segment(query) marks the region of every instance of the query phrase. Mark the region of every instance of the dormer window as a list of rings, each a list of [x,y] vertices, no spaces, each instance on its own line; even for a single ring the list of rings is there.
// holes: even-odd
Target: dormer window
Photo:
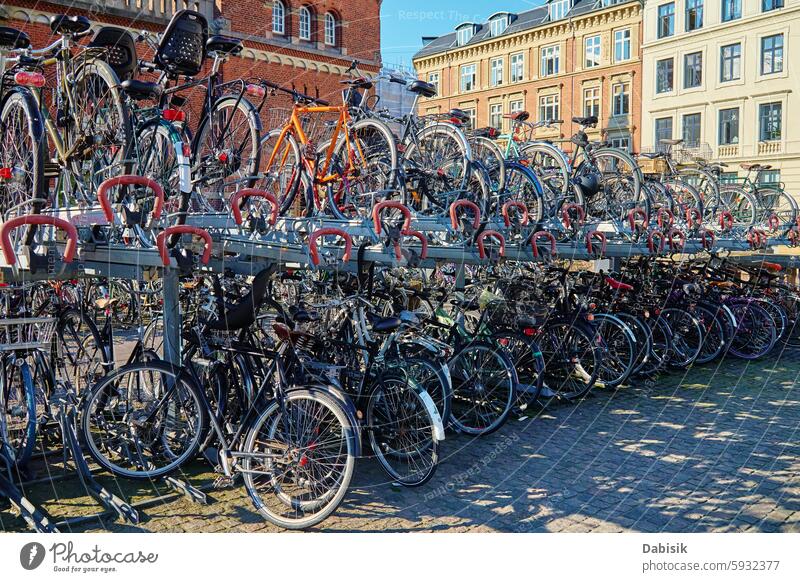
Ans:
[[[553,21],[561,19],[565,17],[569,11],[571,7],[572,0],[552,0],[549,6],[549,20]]]
[[[475,25],[472,23],[465,23],[456,28],[457,36],[457,46],[463,46],[467,44],[475,34]]]
[[[510,13],[498,13],[490,17],[489,21],[490,31],[490,37],[498,37],[506,30],[510,23],[511,17]]]

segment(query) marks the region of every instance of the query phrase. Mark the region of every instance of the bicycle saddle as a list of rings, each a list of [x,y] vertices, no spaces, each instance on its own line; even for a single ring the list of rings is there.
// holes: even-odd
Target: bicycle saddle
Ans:
[[[455,108],[450,110],[448,114],[451,119],[455,119],[463,123],[469,122],[470,117],[467,113],[460,109]]]
[[[374,314],[368,314],[368,320],[369,318],[373,330],[377,333],[389,333],[395,331],[403,325],[403,321],[397,317],[381,317]]]
[[[103,298],[96,299],[94,303],[97,309],[104,310],[112,308],[118,304],[120,300],[119,298],[101,297]]]
[[[649,152],[645,153],[641,153],[640,156],[641,157],[649,159],[656,159],[663,158],[667,155],[666,154],[662,152]]]
[[[606,277],[605,280],[606,284],[612,289],[619,291],[633,291],[634,287],[630,284],[624,283],[611,277]]]
[[[158,83],[142,81],[134,79],[129,79],[124,81],[120,85],[120,89],[133,99],[136,100],[143,100],[147,99],[156,100],[161,96],[162,88]]]
[[[22,49],[26,49],[30,47],[30,39],[26,33],[10,27],[0,27],[0,48],[17,50]]]
[[[229,309],[218,319],[207,322],[207,328],[212,330],[225,331],[234,331],[243,329],[253,324],[256,320],[257,312],[265,297],[270,273],[270,269],[264,269],[254,277],[250,291],[235,305]]]
[[[69,15],[60,14],[51,16],[49,22],[52,33],[60,34],[80,34],[88,31],[91,27],[91,22],[86,17],[78,15],[69,16]]]
[[[761,165],[757,163],[743,163],[739,166],[743,169],[747,171],[754,170],[761,168]]]
[[[585,117],[573,117],[572,121],[577,124],[585,127],[592,126],[596,126],[598,120],[597,116],[587,116]]]
[[[210,53],[219,53],[235,55],[239,54],[243,50],[243,45],[240,40],[218,35],[216,35],[209,38],[206,43],[206,50]]]
[[[527,121],[530,117],[530,113],[526,111],[519,111],[517,112],[503,115],[504,118],[522,122]]]
[[[673,146],[682,144],[684,140],[682,139],[662,139],[658,142],[664,145],[668,145]]]
[[[437,92],[435,87],[431,84],[420,80],[416,80],[411,83],[408,87],[408,91],[422,96],[427,98],[431,98],[436,96]]]
[[[340,83],[351,86],[358,89],[363,89],[367,90],[373,88],[373,83],[367,79],[363,78],[359,78],[355,79],[351,79],[341,80]]]

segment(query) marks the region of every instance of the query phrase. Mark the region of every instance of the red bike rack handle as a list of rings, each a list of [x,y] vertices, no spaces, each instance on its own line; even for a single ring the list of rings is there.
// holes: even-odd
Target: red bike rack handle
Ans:
[[[704,229],[701,234],[701,244],[705,250],[710,251],[714,247],[716,240],[716,236],[712,230]]]
[[[644,209],[636,207],[630,210],[628,214],[628,220],[630,225],[631,231],[635,231],[637,224],[637,218],[640,218],[644,226],[646,226],[649,220],[647,213]]]
[[[670,248],[673,251],[681,251],[684,249],[686,241],[686,235],[680,229],[673,228],[668,232],[666,237]],[[676,241],[680,241],[679,243]]]
[[[583,224],[586,215],[584,208],[580,205],[575,203],[571,203],[565,205],[562,210],[562,217],[564,225],[569,229],[572,225],[572,220],[570,216],[570,211],[574,210],[578,213],[577,222],[579,226]]]
[[[663,252],[666,242],[665,238],[665,234],[661,231],[657,230],[652,230],[648,236],[648,247],[650,254],[655,254]],[[659,241],[658,249],[656,249],[655,244],[655,238],[658,237]]]
[[[600,243],[600,250],[599,257],[605,255],[607,246],[607,239],[605,233],[595,230],[594,230],[587,233],[586,238],[586,248],[590,256],[598,256],[594,251],[594,246],[593,241],[598,240]]]
[[[64,263],[72,263],[77,248],[78,236],[76,227],[71,223],[65,220],[55,217],[43,215],[25,215],[10,219],[4,223],[0,229],[0,240],[2,243],[2,252],[7,264],[11,266],[16,265],[17,259],[10,238],[10,232],[21,226],[28,225],[49,225],[65,231],[68,239],[66,245],[63,257]]]
[[[688,207],[685,212],[687,224],[691,227],[698,226],[696,227],[702,226],[702,214],[700,210],[696,207]]]
[[[767,244],[768,238],[765,232],[761,229],[753,228],[748,232],[747,239],[752,249],[761,248],[765,248]]]
[[[234,219],[237,225],[241,226],[243,219],[241,209],[241,204],[247,199],[253,197],[261,198],[267,200],[270,204],[272,209],[270,214],[269,225],[275,225],[277,221],[279,206],[277,199],[273,194],[263,190],[257,189],[243,189],[238,191],[231,197],[230,202],[232,209]]]
[[[381,213],[384,209],[389,208],[400,210],[404,217],[404,221],[402,231],[406,231],[410,229],[411,221],[412,218],[410,209],[398,201],[389,200],[380,202],[373,207],[372,216],[375,229],[377,234],[380,235],[382,230],[382,226]]]
[[[533,251],[534,258],[539,258],[539,253],[537,243],[538,240],[542,238],[548,239],[550,244],[550,251],[552,256],[555,256],[557,253],[556,240],[552,233],[545,231],[538,231],[533,235],[531,239],[531,243]]]
[[[180,234],[191,234],[204,240],[204,251],[200,261],[204,264],[208,264],[211,258],[212,246],[213,242],[210,234],[202,228],[185,225],[178,225],[168,227],[157,236],[156,243],[162,262],[165,267],[170,265],[170,259],[168,250],[166,244],[166,238]]]
[[[481,219],[481,214],[479,206],[471,201],[462,199],[456,201],[451,204],[449,211],[451,221],[451,225],[454,230],[458,230],[459,225],[457,212],[459,208],[463,207],[472,210],[474,214],[473,227],[475,229],[479,228]]]
[[[422,246],[420,258],[423,259],[427,258],[428,250],[428,242],[425,236],[421,232],[412,230],[409,230],[402,232],[402,236],[415,238],[419,240]]]
[[[500,233],[493,230],[485,230],[479,234],[476,241],[479,251],[479,255],[481,259],[485,259],[486,255],[484,243],[484,240],[489,237],[493,238],[500,243],[500,257],[505,256],[505,237]]]
[[[317,267],[320,261],[318,249],[316,245],[317,239],[323,236],[338,236],[345,241],[345,252],[343,258],[343,262],[349,262],[352,249],[352,239],[348,233],[340,229],[331,227],[315,230],[309,237],[308,243],[312,264]]]
[[[110,189],[120,186],[140,186],[145,187],[152,191],[156,199],[152,215],[154,219],[159,219],[162,213],[165,201],[163,189],[160,184],[149,178],[143,176],[131,175],[122,175],[116,177],[110,178],[102,182],[98,188],[97,193],[98,200],[107,220],[112,223],[114,216],[112,206],[107,194]]]
[[[780,226],[780,218],[774,213],[773,213],[769,216],[768,223],[769,227],[773,230],[778,230]]]
[[[514,201],[507,201],[502,208],[502,214],[506,228],[511,226],[511,218],[509,212],[512,207],[520,211],[522,215],[521,225],[524,226],[528,224],[529,220],[529,215],[527,207],[522,202]]]
[[[670,209],[664,207],[658,208],[657,217],[657,222],[659,229],[665,230],[673,227],[674,221],[674,215]],[[664,217],[668,217],[668,223],[665,228],[664,221]]]
[[[720,226],[723,231],[727,231],[732,229],[734,224],[734,219],[732,214],[728,211],[724,211],[720,214],[719,221]]]

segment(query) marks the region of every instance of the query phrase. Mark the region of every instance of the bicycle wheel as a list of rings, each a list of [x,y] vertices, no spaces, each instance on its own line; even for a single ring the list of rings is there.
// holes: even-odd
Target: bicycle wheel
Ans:
[[[758,214],[757,203],[753,195],[740,186],[734,185],[722,185],[720,188],[718,208],[712,208],[713,212],[709,215],[709,223],[718,224],[720,216],[723,212],[729,212],[733,218],[735,227],[749,227],[755,225],[758,219]]]
[[[575,325],[568,322],[553,322],[545,325],[539,338],[545,365],[545,389],[555,396],[568,400],[575,400],[584,397],[596,383],[600,370],[601,352],[595,333],[579,325]]]
[[[620,312],[614,314],[621,319],[632,332],[636,340],[635,349],[634,365],[631,374],[635,374],[639,372],[647,362],[652,348],[653,336],[649,327],[638,317],[628,313]]]
[[[730,353],[742,359],[753,360],[764,356],[770,352],[777,341],[777,337],[775,325],[771,316],[763,307],[752,301],[744,299],[725,302],[734,315],[737,324],[731,339]]]
[[[397,362],[390,362],[390,365],[397,365],[401,367],[416,386],[426,391],[435,404],[441,418],[442,424],[446,426],[451,414],[452,398],[452,389],[449,371],[446,364],[421,355],[405,356]]]
[[[636,339],[632,331],[622,320],[611,314],[595,314],[595,329],[603,343],[603,354],[600,362],[598,380],[605,388],[616,388],[625,382],[632,372],[636,359],[637,350],[636,345]]]
[[[94,323],[87,314],[76,309],[67,309],[60,313],[55,332],[52,349],[54,365],[60,379],[78,395],[81,395],[103,377],[109,370],[111,365],[109,353]]]
[[[24,467],[30,459],[35,445],[37,424],[36,411],[36,393],[31,368],[25,355],[21,358],[11,353],[5,353],[0,360],[0,445],[6,457],[18,467]]]
[[[758,203],[758,209],[759,215],[757,219],[757,223],[766,228],[771,228],[771,223],[777,216],[778,226],[777,230],[787,230],[796,225],[798,214],[798,205],[794,198],[789,194],[780,188],[769,186],[759,186],[756,192],[756,196]]]
[[[652,339],[651,350],[647,362],[640,368],[639,373],[652,376],[661,372],[666,366],[671,358],[672,350],[672,332],[671,328],[665,319],[658,317],[650,317],[646,322],[652,333]]]
[[[280,527],[296,530],[311,527],[325,520],[340,505],[349,486],[355,465],[356,441],[355,432],[341,406],[321,389],[298,389],[288,392],[282,401],[272,401],[250,429],[245,440],[242,467],[245,487],[259,513],[268,521]]]
[[[279,143],[279,139],[282,134],[282,129],[275,129],[264,135],[261,146],[264,153],[264,161],[260,173],[264,176],[259,183],[259,187],[274,195],[279,205],[279,213],[284,216],[291,207],[301,183],[302,165],[300,150],[296,140],[290,133],[286,133]]]
[[[43,126],[35,101],[29,92],[19,89],[8,92],[0,110],[0,166],[9,174],[0,181],[0,216],[6,218],[6,213],[9,209],[34,199],[44,198],[47,193],[45,188],[43,171],[46,145]],[[19,208],[18,214],[39,213],[41,204],[34,204]]]
[[[486,168],[490,177],[490,189],[493,193],[500,192],[504,189],[506,181],[506,165],[503,152],[497,144],[492,139],[485,137],[470,137],[469,142],[472,152],[473,159],[482,163]]]
[[[466,434],[480,436],[489,434],[497,430],[506,422],[515,401],[518,378],[512,361],[502,348],[494,344],[482,341],[473,341],[457,351],[448,363],[453,385],[453,397],[450,420],[455,429]]]
[[[541,350],[537,342],[531,337],[519,332],[511,331],[500,331],[491,335],[506,351],[512,362],[518,378],[517,391],[518,399],[526,403],[534,402],[539,398],[544,382],[544,375],[545,365]]]
[[[164,362],[150,361],[133,363],[122,367],[106,376],[92,388],[82,408],[81,423],[81,436],[89,453],[96,462],[116,475],[136,479],[153,479],[170,473],[194,457],[205,434],[208,418],[199,389],[181,369]]]
[[[533,171],[519,164],[511,162],[506,162],[505,179],[505,186],[498,194],[496,207],[491,209],[498,216],[502,207],[508,201],[522,202],[528,211],[528,225],[533,231],[537,230],[544,216],[545,203],[543,197],[543,188]]]
[[[670,307],[662,310],[658,317],[668,324],[672,332],[671,353],[667,363],[672,367],[679,368],[686,368],[692,365],[701,352],[704,336],[702,327],[698,320],[689,312],[680,308]]]
[[[570,179],[571,175],[571,170],[563,152],[553,145],[539,142],[534,142],[523,147],[520,153],[521,160],[536,173],[543,190],[544,209],[546,217],[553,217],[558,215],[563,204],[573,202],[574,190]]]
[[[703,339],[700,352],[695,361],[699,364],[704,364],[712,361],[722,355],[726,345],[726,337],[725,330],[721,321],[714,311],[701,305],[696,305],[692,313],[703,328]]]
[[[674,216],[679,220],[686,216],[688,211],[695,208],[699,210],[702,216],[704,207],[700,195],[696,189],[689,184],[679,179],[672,178],[662,181],[662,184],[668,193],[672,206],[670,209]]]
[[[250,187],[254,184],[259,167],[261,152],[261,123],[256,108],[244,97],[230,95],[219,98],[213,105],[207,116],[202,120],[193,144],[192,178],[195,184],[197,193],[207,200],[215,200],[214,204],[218,204],[225,208],[229,208],[229,198],[233,192],[243,187]]]
[[[588,198],[586,207],[587,218],[594,217],[600,220],[622,221],[626,220],[629,212],[635,208],[643,208],[649,216],[650,210],[647,197],[643,194],[641,186],[642,180],[641,170],[631,156],[623,151],[610,148],[595,150],[591,155],[591,162],[600,175],[600,194]]]

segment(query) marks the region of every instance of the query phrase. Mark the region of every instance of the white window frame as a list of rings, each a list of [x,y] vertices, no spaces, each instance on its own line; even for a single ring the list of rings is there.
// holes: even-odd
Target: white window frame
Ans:
[[[489,126],[497,129],[502,131],[503,125],[503,108],[502,103],[489,103]]]
[[[560,95],[558,94],[539,95],[539,115],[541,121],[558,119],[560,114]],[[551,115],[545,115],[545,109],[550,109]]]
[[[560,45],[556,44],[541,48],[541,76],[544,77],[554,76],[560,73]],[[547,73],[548,63],[553,64],[553,68],[552,72]]]
[[[492,87],[503,85],[504,81],[503,75],[504,71],[504,57],[497,57],[490,60],[490,83]]]
[[[457,29],[457,46],[463,46],[467,44],[471,39],[474,35],[475,31],[473,25],[468,25]]]
[[[272,30],[273,34],[285,35],[285,21],[286,11],[284,3],[280,0],[273,0],[272,13]]]
[[[327,12],[325,15],[325,28],[324,41],[327,46],[336,46],[337,42],[337,26],[338,24],[336,16],[331,12]]]
[[[436,88],[437,96],[440,92],[440,72],[431,72],[428,76],[428,83],[432,85]]]
[[[565,17],[571,8],[571,0],[554,0],[550,3],[549,10],[549,17],[550,21],[553,21],[561,19]]]
[[[459,84],[460,92],[463,93],[474,91],[477,87],[477,67],[475,63],[462,65],[460,69],[460,80]],[[471,87],[466,88],[465,80],[467,76],[471,76]]]
[[[630,83],[622,81],[612,84],[612,115],[617,116],[621,116],[630,115]],[[618,107],[623,101],[622,96],[627,94],[627,111],[623,111]],[[618,87],[622,89],[618,93],[617,91]]]
[[[514,114],[524,110],[524,99],[519,99],[510,102],[510,114]]]
[[[630,28],[627,28],[614,31],[614,56],[615,62],[624,62],[630,60],[632,53],[632,34]],[[621,45],[621,57],[618,58],[618,49]]]
[[[588,117],[594,115],[599,118],[601,117],[600,102],[600,87],[588,87],[583,89],[583,114]],[[593,111],[589,111],[588,105],[591,101]],[[594,111],[596,105],[596,113]]]
[[[490,36],[495,37],[500,36],[508,27],[509,23],[509,19],[508,15],[502,15],[504,16],[493,18],[490,22]]]
[[[584,66],[586,68],[593,68],[601,65],[602,53],[602,39],[601,35],[594,35],[585,38],[584,45],[584,59],[585,57]],[[590,64],[590,47],[592,50],[592,58],[594,64]]]
[[[303,6],[298,10],[298,32],[300,40],[311,41],[312,19],[311,11],[307,7]]]
[[[520,82],[525,79],[525,53],[518,53],[511,55],[511,67],[510,74],[512,83]]]

